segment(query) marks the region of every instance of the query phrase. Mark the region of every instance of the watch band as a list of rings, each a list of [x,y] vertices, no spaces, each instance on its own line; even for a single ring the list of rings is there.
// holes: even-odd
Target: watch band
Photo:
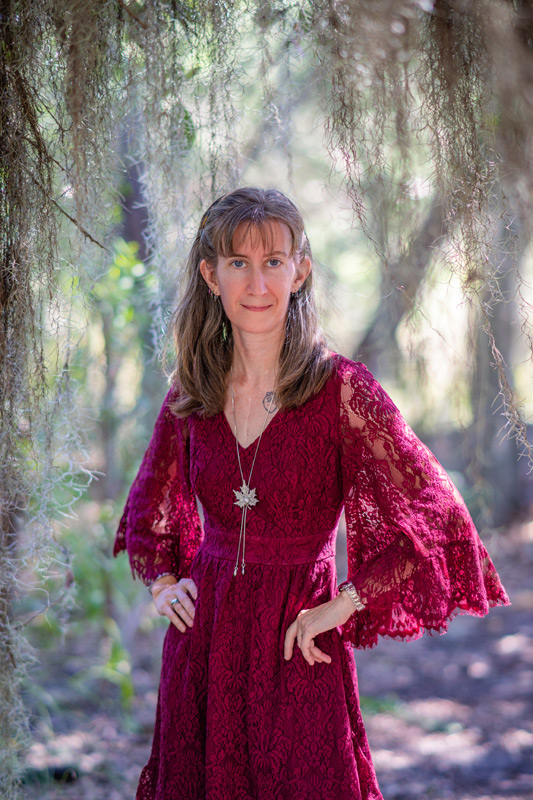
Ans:
[[[360,597],[354,586],[352,582],[348,582],[340,587],[340,591],[346,591],[350,597],[354,604],[355,608],[359,611],[365,610],[365,606]]]

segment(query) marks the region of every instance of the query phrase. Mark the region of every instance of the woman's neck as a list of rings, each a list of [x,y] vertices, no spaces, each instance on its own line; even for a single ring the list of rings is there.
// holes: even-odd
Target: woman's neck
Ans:
[[[234,334],[233,375],[234,382],[243,386],[249,386],[273,389],[275,383],[278,367],[278,361],[282,343],[278,335],[270,337],[261,335],[248,335],[238,330]]]

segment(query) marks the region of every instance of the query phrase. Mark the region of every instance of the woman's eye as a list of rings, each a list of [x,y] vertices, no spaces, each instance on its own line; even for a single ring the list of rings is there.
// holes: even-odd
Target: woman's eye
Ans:
[[[238,268],[242,268],[245,264],[244,260],[236,259],[231,262],[234,267]]]
[[[281,264],[281,260],[276,258],[272,258],[268,262],[270,266],[275,267],[279,266]]]

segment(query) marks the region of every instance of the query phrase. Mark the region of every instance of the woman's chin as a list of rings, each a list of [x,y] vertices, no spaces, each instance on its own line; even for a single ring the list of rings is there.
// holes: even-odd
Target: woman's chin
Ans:
[[[280,322],[279,320],[275,321],[266,319],[259,319],[255,320],[250,320],[235,322],[231,322],[234,335],[249,336],[259,335],[266,336],[279,336],[284,335],[285,327],[284,321]]]

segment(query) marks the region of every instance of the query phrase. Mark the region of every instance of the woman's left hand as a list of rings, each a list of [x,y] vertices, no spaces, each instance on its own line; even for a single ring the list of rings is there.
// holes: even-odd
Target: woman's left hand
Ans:
[[[314,608],[301,610],[298,616],[287,630],[284,645],[284,658],[289,661],[292,656],[295,639],[305,659],[310,665],[314,665],[315,661],[331,663],[331,657],[319,649],[314,642],[314,637],[321,633],[329,630],[345,623],[355,611],[354,604],[346,592],[341,591],[336,597]]]

